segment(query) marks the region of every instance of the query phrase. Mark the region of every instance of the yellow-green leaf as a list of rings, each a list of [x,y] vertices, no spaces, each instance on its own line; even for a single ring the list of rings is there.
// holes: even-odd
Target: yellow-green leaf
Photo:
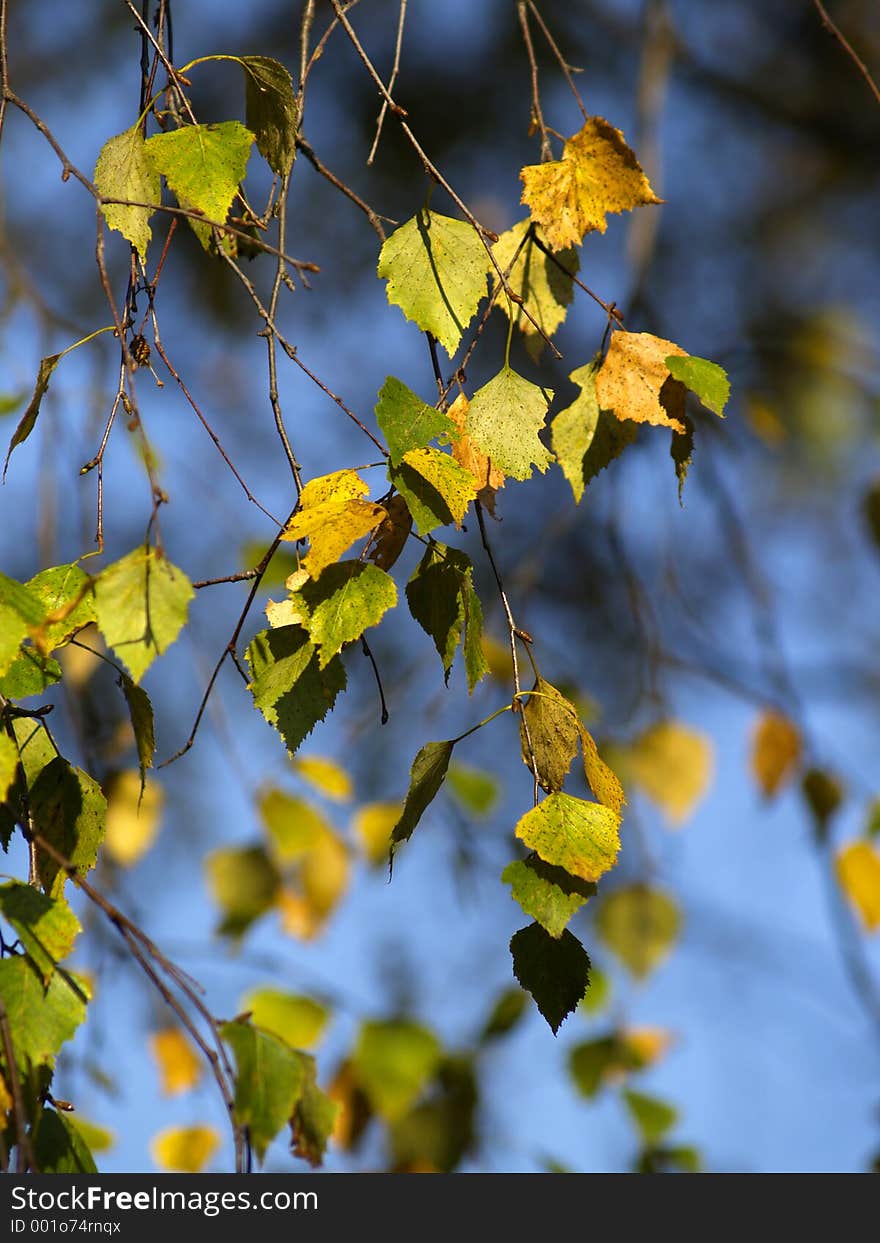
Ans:
[[[284,1125],[290,1121],[303,1089],[305,1078],[305,1059],[276,1036],[253,1026],[250,1022],[238,1020],[224,1024],[219,1028],[220,1034],[234,1052],[236,1064],[236,1080],[234,1106],[236,1120],[239,1125],[248,1127],[251,1142],[258,1159],[262,1163],[269,1144]]]
[[[543,474],[553,458],[539,438],[553,394],[552,390],[530,383],[506,364],[496,376],[476,392],[470,402],[465,426],[467,434],[478,448],[507,476],[523,481],[531,477],[534,464]]]
[[[189,1040],[180,1028],[170,1027],[151,1034],[149,1041],[150,1050],[159,1070],[162,1094],[168,1096],[183,1094],[197,1086],[203,1075],[203,1064]]]
[[[221,934],[240,937],[252,923],[277,903],[282,879],[276,867],[261,845],[241,848],[222,848],[209,855],[205,864],[209,886],[214,900],[220,909],[223,918],[218,930]]]
[[[294,770],[312,787],[327,798],[336,802],[350,802],[354,792],[352,779],[349,773],[337,762],[328,757],[312,756],[297,756],[292,762]]]
[[[254,139],[253,133],[236,120],[212,124],[192,125],[151,136],[144,144],[145,154],[154,171],[163,175],[182,206],[202,213],[211,221],[224,223],[240,182],[244,180],[246,167]],[[210,233],[205,225],[195,230],[206,249],[210,239]]]
[[[569,247],[552,257],[541,250],[529,233],[533,221],[527,217],[502,235],[492,249],[501,272],[508,272],[507,283],[511,291],[521,298],[526,310],[549,338],[565,320],[567,309],[573,298],[573,276],[578,273],[579,261],[577,252]],[[538,358],[545,341],[520,306],[511,303],[504,293],[499,292],[496,303],[524,334],[526,347],[533,358]],[[545,240],[540,227],[536,227],[538,240]]]
[[[175,641],[186,622],[189,604],[195,593],[187,576],[157,550],[139,548],[103,570],[95,581],[95,600],[98,624],[109,646],[128,669],[134,682],[138,683],[155,658],[162,653]]]
[[[318,654],[306,631],[295,624],[276,629],[260,632],[249,645],[246,656],[252,675],[250,687],[255,705],[282,736],[289,752],[293,754],[319,721],[323,720],[334,705],[337,695],[346,687],[346,674],[341,660],[333,659],[324,667],[320,666]]]
[[[506,867],[501,876],[502,882],[511,886],[511,896],[520,906],[525,914],[529,915],[556,939],[560,937],[573,916],[596,892],[595,884],[572,876],[563,869],[546,863],[535,855],[525,860],[513,862]]]
[[[269,987],[251,989],[241,1000],[238,1007],[240,1013],[248,1012],[254,1025],[279,1037],[293,1048],[310,1049],[320,1042],[329,1018],[327,1009],[310,998]]]
[[[0,887],[0,912],[14,930],[23,947],[47,984],[59,963],[69,955],[82,926],[64,898],[52,899],[24,882],[12,881]]]
[[[516,827],[516,836],[543,859],[586,881],[597,881],[614,866],[620,848],[619,829],[620,817],[610,808],[559,792],[550,795],[535,808],[522,817]]]
[[[689,818],[706,793],[711,782],[714,764],[712,743],[708,737],[674,720],[657,722],[641,734],[624,753],[625,772],[645,794],[660,808],[671,825],[678,826]]]
[[[469,505],[476,497],[476,483],[471,473],[459,465],[451,454],[430,447],[407,451],[398,466],[389,468],[388,478],[404,497],[419,534],[426,535],[437,527],[452,524],[460,525]]]
[[[133,867],[152,846],[158,834],[164,801],[164,792],[157,782],[150,780],[143,781],[137,770],[123,770],[113,775],[106,785],[106,793],[108,801],[104,847],[111,858],[122,867]]]
[[[408,452],[428,446],[431,441],[441,437],[449,437],[454,429],[447,413],[428,405],[401,381],[389,375],[379,392],[375,410],[377,421],[387,443],[392,466],[398,467]]]
[[[482,298],[487,295],[487,276],[490,266],[488,252],[471,224],[424,209],[389,236],[380,253],[377,275],[387,280],[388,303],[399,306],[407,318],[438,339],[451,357],[457,349],[463,333],[473,317]]]
[[[141,126],[138,124],[105,142],[99,154],[94,173],[95,186],[102,197],[131,200],[138,203],[159,205],[161,201],[161,186],[159,173],[149,158]],[[102,204],[101,209],[109,227],[120,232],[123,236],[138,252],[142,261],[146,259],[148,245],[152,236],[149,221],[154,208],[130,206],[119,204]]]
[[[642,884],[614,890],[602,899],[596,919],[597,930],[608,948],[613,951],[637,978],[643,978],[652,972],[670,953],[679,936],[681,924],[681,915],[678,906],[666,893]]]
[[[365,1022],[362,1026],[355,1047],[352,1062],[354,1072],[374,1111],[389,1122],[402,1117],[419,1096],[437,1069],[442,1053],[441,1045],[433,1032],[414,1022],[403,1020]]]

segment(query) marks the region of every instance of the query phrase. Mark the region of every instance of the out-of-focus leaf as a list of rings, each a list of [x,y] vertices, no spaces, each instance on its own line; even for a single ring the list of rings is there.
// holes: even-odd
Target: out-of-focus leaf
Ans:
[[[678,938],[681,924],[681,915],[678,907],[669,896],[642,883],[618,889],[604,896],[599,906],[596,920],[597,930],[608,948],[613,951],[637,978],[646,977],[667,957]]]

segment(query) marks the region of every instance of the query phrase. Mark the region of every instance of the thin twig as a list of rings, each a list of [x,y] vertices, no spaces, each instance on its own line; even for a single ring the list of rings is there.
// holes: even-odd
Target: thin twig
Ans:
[[[363,653],[370,661],[376,682],[380,701],[380,722],[383,726],[389,721],[389,715],[382,682],[376,661],[369,645],[364,635],[362,635],[361,640]]]
[[[343,182],[325,166],[316,154],[308,141],[300,134],[296,140],[297,149],[303,153],[319,174],[328,180],[358,207],[362,210],[382,243],[386,240],[386,234],[381,222],[380,216],[347,185]]]
[[[529,10],[540,28],[560,67],[585,121],[589,119],[589,114],[578,91],[571,74],[582,71],[567,63],[533,0],[527,0]]]
[[[403,34],[406,14],[407,0],[400,0],[398,23],[393,65],[388,87],[389,94],[393,89],[399,70]],[[388,106],[387,100],[383,100],[382,106],[377,121],[377,128],[372,146],[366,162],[368,166],[372,164],[376,154]]]
[[[538,78],[538,68],[528,23],[527,6],[524,0],[519,0],[517,7],[517,12],[530,66],[532,98],[532,123],[538,127],[541,137],[541,158],[542,162],[552,161],[553,156],[550,140],[541,105]]]
[[[864,78],[876,101],[880,104],[880,88],[868,68],[839,28],[832,19],[821,0],[813,0],[815,6],[825,27],[840,44]]]
[[[298,497],[303,487],[300,467],[291,445],[285,425],[278,392],[277,372],[276,337],[274,331],[268,330],[266,334],[268,359],[269,397],[277,432],[291,471]],[[279,248],[282,253],[286,240],[288,194],[290,182],[290,169],[282,176],[277,207]],[[269,302],[267,323],[275,320],[281,287],[286,275],[285,261],[279,253]]]

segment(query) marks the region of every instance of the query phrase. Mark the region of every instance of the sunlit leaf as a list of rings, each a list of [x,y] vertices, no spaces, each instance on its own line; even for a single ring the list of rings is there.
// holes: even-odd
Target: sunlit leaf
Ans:
[[[459,465],[453,456],[440,450],[428,447],[409,451],[403,457],[399,466],[390,468],[388,474],[389,480],[404,497],[419,535],[426,535],[438,527],[453,524],[460,525],[470,504],[476,497],[476,483],[471,473]]]
[[[678,826],[689,818],[707,792],[712,779],[714,763],[712,742],[708,737],[675,720],[664,720],[650,727],[635,739],[624,753],[625,777],[631,780],[661,809],[670,825]]]
[[[189,1040],[179,1028],[171,1027],[152,1033],[149,1039],[150,1050],[159,1070],[162,1094],[168,1096],[175,1096],[186,1092],[197,1086],[202,1077],[204,1067],[202,1062]]]
[[[450,436],[454,429],[447,412],[428,405],[401,381],[388,375],[378,395],[378,402],[375,410],[377,421],[388,445],[391,465],[397,468],[408,452],[426,447],[435,439]]]
[[[543,227],[549,246],[557,252],[570,245],[580,244],[586,232],[597,230],[604,233],[607,227],[606,215],[631,210],[640,205],[660,203],[621,132],[599,116],[586,119],[582,128],[565,143],[562,159],[525,167],[519,173],[524,185],[522,199],[531,209],[532,219]]]
[[[99,194],[104,198],[126,199],[137,203],[159,205],[161,201],[161,185],[159,172],[148,157],[144,135],[140,123],[106,141],[102,147],[95,167],[94,180]],[[102,203],[101,210],[110,228],[118,231],[138,252],[141,260],[145,260],[152,235],[149,223],[154,208]]]
[[[317,578],[325,568],[333,563],[357,540],[370,534],[387,516],[383,507],[364,500],[370,489],[354,470],[341,470],[309,481],[302,492],[297,513],[287,525],[282,538],[291,541],[308,538],[310,547],[301,562],[311,577]]]
[[[153,1162],[162,1170],[191,1174],[199,1174],[211,1160],[220,1147],[220,1138],[215,1128],[204,1125],[182,1127],[167,1127],[153,1137],[149,1146]]]
[[[308,633],[299,626],[286,626],[279,629],[259,632],[249,646],[245,655],[253,677],[250,686],[255,705],[282,736],[289,752],[293,754],[318,722],[322,721],[333,706],[337,696],[346,686],[345,668],[339,659],[332,660],[322,669],[314,644],[309,640]]]
[[[237,1020],[222,1024],[219,1029],[221,1037],[234,1051],[236,1066],[236,1077],[234,1107],[237,1124],[249,1127],[249,1136],[258,1160],[262,1163],[269,1144],[290,1120],[303,1090],[306,1074],[306,1063],[304,1058],[275,1035],[257,1028],[247,1021]]]
[[[358,561],[348,560],[328,566],[316,580],[310,579],[291,595],[304,626],[318,653],[318,669],[321,673],[345,645],[360,638],[365,630],[377,624],[388,610],[397,604],[397,590],[393,579],[375,565]]]
[[[150,664],[175,641],[186,622],[189,604],[195,593],[187,576],[155,549],[139,548],[103,570],[95,581],[95,601],[98,624],[109,646],[128,669],[134,682],[138,683]]]
[[[133,770],[124,770],[113,775],[105,788],[108,801],[104,846],[108,854],[115,862],[124,867],[134,866],[152,846],[158,833],[164,801],[164,793],[161,786],[153,780],[142,782],[140,774]]]
[[[535,465],[543,474],[553,458],[539,438],[553,394],[552,390],[535,385],[505,365],[497,375],[475,393],[469,404],[465,426],[466,433],[477,447],[491,459],[493,464],[507,476],[520,480],[530,479]]]
[[[620,817],[611,809],[561,792],[550,795],[532,810],[524,815],[516,825],[516,836],[548,863],[561,867],[570,874],[585,881],[596,882],[615,864],[620,847],[619,832]]]
[[[29,792],[30,811],[35,829],[80,875],[84,875],[95,865],[98,849],[104,835],[107,810],[107,802],[99,785],[85,772],[72,766],[61,757],[54,757],[40,772]],[[40,879],[45,889],[54,897],[61,896],[68,875],[55,858],[38,849],[38,867]]]
[[[380,253],[377,275],[387,280],[388,303],[399,306],[407,318],[438,339],[451,357],[456,351],[464,331],[475,314],[479,303],[487,294],[487,274],[491,265],[487,251],[472,225],[424,209],[389,236]]]
[[[155,172],[162,174],[184,208],[196,210],[212,221],[224,223],[239,186],[243,180],[254,137],[253,133],[236,120],[217,123],[187,126],[154,135],[146,140],[144,146],[146,157]],[[210,229],[193,220],[194,230],[206,249],[210,241]]]
[[[596,395],[601,409],[612,411],[618,419],[669,427],[682,434],[687,431],[684,420],[686,392],[684,385],[672,377],[666,359],[674,355],[687,357],[686,352],[673,343],[648,333],[631,333],[619,330],[612,332],[609,348],[596,377]]]
[[[44,605],[48,619],[41,629],[41,638],[47,650],[53,650],[60,647],[83,628],[96,620],[96,606],[89,576],[77,565],[67,564],[42,570],[25,584],[28,590]]]
[[[0,913],[14,930],[23,947],[46,983],[50,980],[57,964],[68,956],[81,929],[78,919],[63,898],[53,899],[42,893],[35,887],[19,881],[10,881],[0,887]]]
[[[41,360],[33,394],[27,407],[22,415],[10,441],[5,459],[2,478],[4,483],[12,451],[20,444],[26,441],[33,430],[40,411],[41,404],[48,388],[50,379],[62,355],[60,353],[45,357]]]
[[[242,1013],[248,1012],[254,1025],[279,1037],[292,1047],[300,1049],[310,1049],[319,1043],[330,1016],[326,1008],[310,998],[269,987],[251,989],[240,1001],[238,1010]]]
[[[347,802],[353,798],[353,784],[350,774],[337,762],[326,757],[314,756],[298,756],[292,762],[294,770],[317,791],[332,801]]]
[[[560,937],[573,916],[597,890],[595,884],[572,876],[563,869],[546,863],[536,856],[525,860],[512,862],[504,870],[500,879],[511,886],[511,897],[518,902],[523,911],[538,923],[555,939]]]
[[[665,360],[672,376],[683,383],[687,389],[694,393],[707,408],[721,417],[730,394],[730,385],[726,372],[717,364],[705,359],[694,356],[679,356],[677,349]]]
[[[89,993],[83,980],[63,970],[55,970],[47,986],[35,965],[27,956],[11,956],[0,961],[0,997],[6,1010],[16,1062],[21,1069],[29,1063],[51,1065],[63,1044],[72,1037],[85,1018]]]
[[[449,409],[447,414],[458,431],[458,437],[452,441],[452,456],[474,479],[477,489],[477,500],[494,516],[496,492],[505,486],[505,476],[474,443],[465,431],[469,407],[469,403],[465,394],[461,393]]]
[[[857,912],[866,930],[873,933],[880,925],[880,853],[872,843],[862,840],[851,842],[841,849],[836,857],[835,864],[839,884]]]
[[[552,257],[543,252],[530,235],[531,220],[526,218],[501,235],[492,250],[502,272],[510,268],[507,278],[508,288],[524,301],[524,307],[549,338],[563,322],[574,294],[572,276],[577,274],[579,263],[578,253],[569,247]],[[533,358],[538,358],[545,341],[518,305],[515,310],[504,293],[499,293],[495,303],[509,316],[513,316],[516,326],[524,333],[526,346]],[[541,228],[536,226],[538,240],[544,240]]]

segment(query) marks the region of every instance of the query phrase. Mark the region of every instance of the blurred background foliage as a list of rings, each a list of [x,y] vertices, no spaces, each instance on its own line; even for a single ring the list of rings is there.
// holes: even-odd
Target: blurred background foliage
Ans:
[[[104,781],[115,817],[96,882],[205,986],[215,1014],[252,1009],[312,1049],[342,1108],[328,1169],[864,1170],[880,1147],[880,974],[871,891],[856,905],[842,893],[853,843],[875,850],[880,712],[880,368],[878,364],[878,104],[809,1],[541,0],[540,8],[591,110],[622,129],[667,205],[614,221],[582,246],[581,277],[624,310],[628,329],[665,336],[727,368],[734,390],[725,422],[697,414],[697,450],[680,509],[666,438],[646,434],[592,484],[577,509],[559,472],[502,491],[491,534],[519,622],[531,632],[544,675],[578,699],[631,792],[619,868],[573,922],[596,966],[591,993],[556,1041],[510,979],[507,940],[523,918],[498,879],[531,784],[508,720],[478,734],[387,885],[384,842],[415,751],[426,739],[456,735],[505,700],[504,620],[475,529],[459,537],[476,561],[494,676],[468,701],[459,667],[445,690],[428,638],[395,613],[371,639],[392,715],[380,729],[373,676],[358,650],[348,657],[351,688],[293,766],[227,666],[193,751],[159,775],[135,825],[131,743],[112,671],[71,647],[55,727],[70,753]],[[103,1169],[228,1167],[221,1110],[158,1000],[133,979],[113,935],[83,910],[89,938],[76,960],[97,986],[88,1024],[60,1064],[64,1092],[103,1134]],[[501,232],[520,218],[518,168],[540,158],[530,123],[529,69],[513,2],[409,4],[397,93],[424,148],[482,222]],[[43,357],[106,323],[94,262],[94,207],[24,117],[10,114],[2,148],[2,426],[10,436]],[[292,178],[288,249],[321,270],[284,299],[281,326],[305,363],[367,423],[385,375],[398,375],[429,401],[434,385],[423,340],[388,303],[374,272],[379,243],[365,216],[299,155]],[[273,429],[260,326],[240,285],[181,228],[173,241],[157,304],[167,351],[257,497],[277,514],[290,510],[290,476]],[[1,499],[1,568],[20,580],[93,547],[95,481],[78,470],[95,453],[119,363],[108,335],[68,358],[52,380],[35,436],[16,453]],[[140,43],[124,3],[11,6],[11,80],[86,174],[104,141],[137,117]],[[162,520],[168,554],[196,580],[252,566],[272,539],[167,375],[162,390],[141,372],[141,411],[170,501]],[[379,107],[375,87],[338,31],[311,79],[301,131],[323,163],[387,221],[403,222],[425,201],[427,177],[390,117],[368,167]],[[184,742],[211,666],[227,642],[247,587],[240,583],[201,591],[186,635],[148,675],[163,756]],[[175,0],[174,63],[212,53],[263,53],[298,67],[299,3],[269,0],[242,5]],[[280,397],[305,476],[372,461],[369,444],[301,371],[282,366]],[[117,425],[106,462],[108,559],[142,540],[150,497],[134,438]],[[515,341],[513,365],[572,400],[568,373],[594,355],[606,325],[601,309],[579,295],[556,339],[564,359],[533,362]],[[193,71],[193,105],[203,122],[244,116],[240,72],[220,63]],[[350,16],[380,70],[391,67],[399,6],[391,0],[361,0]],[[546,42],[533,30],[546,122],[566,136],[581,119]],[[880,67],[880,18],[872,0],[837,0],[833,16],[869,66]],[[471,392],[498,369],[507,322],[495,311],[467,374]],[[112,234],[108,253],[117,289],[124,287],[128,248]],[[689,736],[682,767],[658,729]],[[246,268],[261,289],[272,280],[267,255]],[[773,709],[797,734],[781,741],[763,715]],[[291,1168],[280,1143],[268,1168]],[[439,188],[431,207],[456,214]],[[291,848],[291,824],[310,842]]]

